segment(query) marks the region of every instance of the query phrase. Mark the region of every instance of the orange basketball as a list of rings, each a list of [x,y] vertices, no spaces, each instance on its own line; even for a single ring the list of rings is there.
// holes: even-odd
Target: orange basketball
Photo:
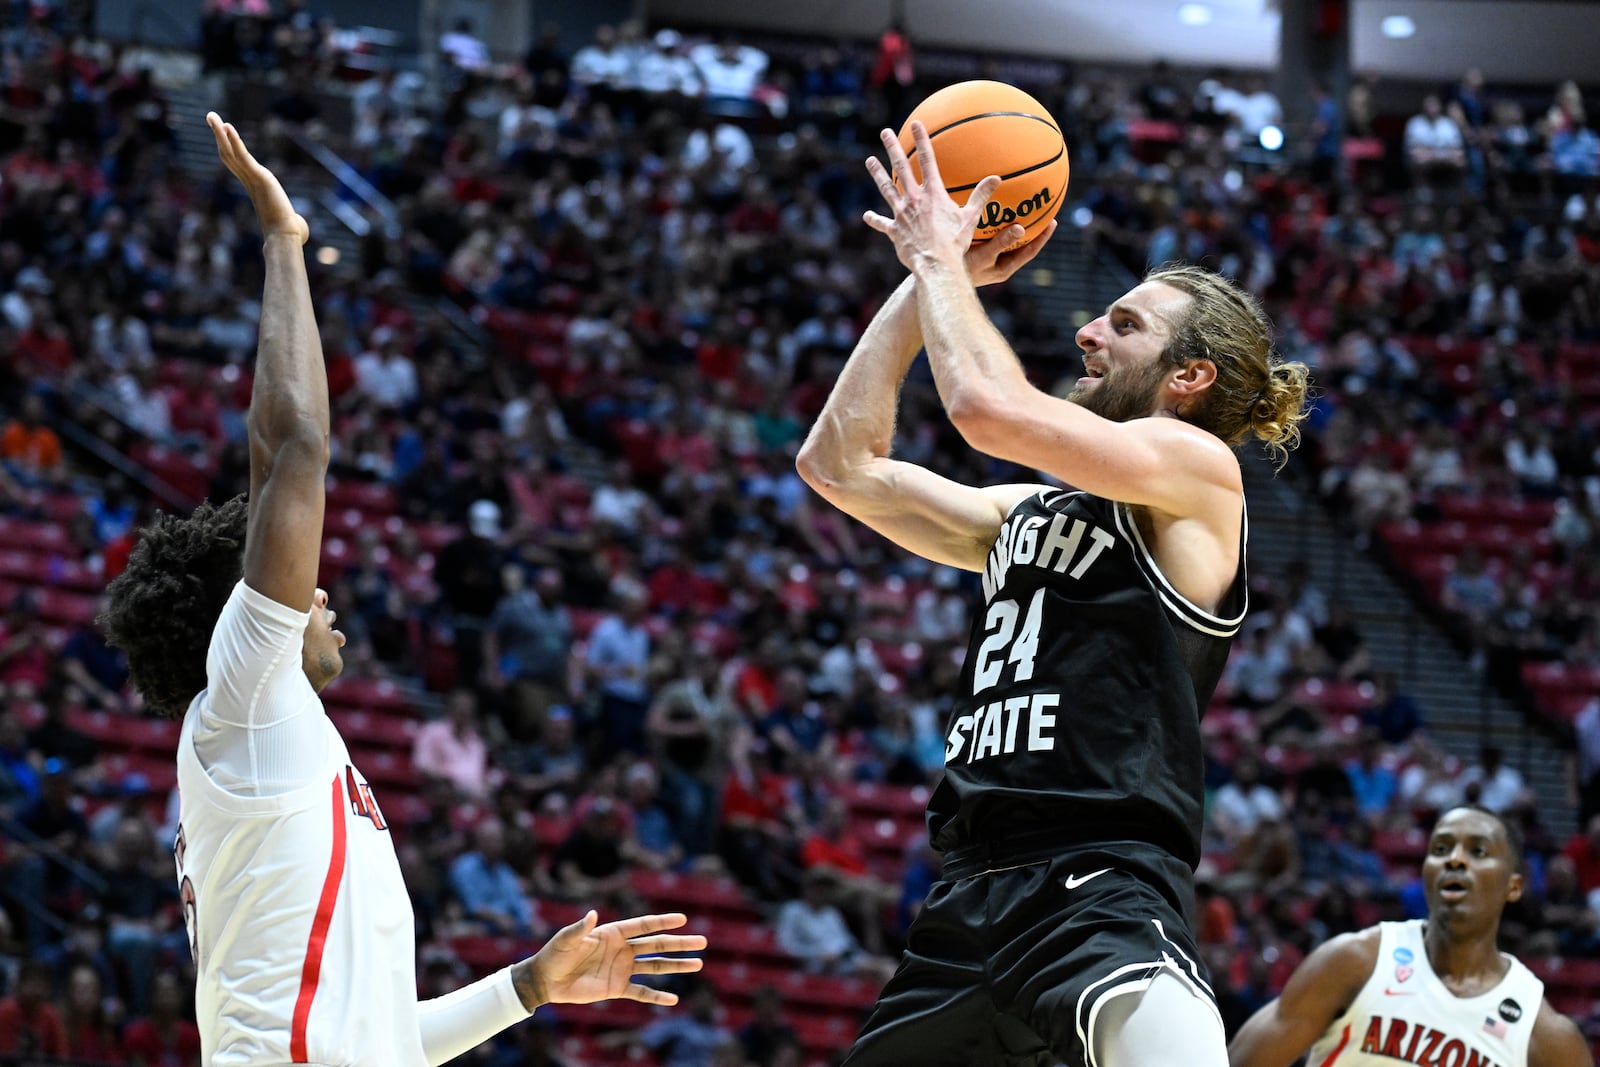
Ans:
[[[945,188],[958,203],[965,204],[973,188],[987,175],[999,175],[1003,180],[975,230],[974,243],[984,241],[1017,222],[1027,228],[1030,237],[1060,210],[1069,181],[1069,158],[1060,128],[1039,101],[1014,86],[995,81],[975,80],[951,85],[929,96],[910,114],[898,137],[920,182],[910,122],[921,121],[928,130]]]

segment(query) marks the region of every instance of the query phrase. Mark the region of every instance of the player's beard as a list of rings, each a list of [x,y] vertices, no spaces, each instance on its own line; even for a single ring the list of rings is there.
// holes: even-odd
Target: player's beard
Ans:
[[[1110,421],[1123,422],[1151,415],[1154,411],[1161,386],[1172,366],[1160,358],[1132,367],[1113,368],[1093,386],[1075,385],[1067,399]]]

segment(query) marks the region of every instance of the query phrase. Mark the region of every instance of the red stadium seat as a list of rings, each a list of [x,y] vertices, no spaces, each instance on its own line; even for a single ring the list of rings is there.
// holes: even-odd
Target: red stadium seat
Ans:
[[[803,1046],[808,1050],[825,1055],[831,1055],[848,1047],[853,1042],[859,1031],[859,1024],[836,1016],[823,1017],[800,1014],[792,1018],[792,1024]]]
[[[351,509],[382,517],[393,515],[397,509],[395,494],[391,487],[383,484],[345,480],[329,481],[327,492],[327,506],[329,510],[342,510]]]
[[[372,712],[384,711],[412,714],[415,706],[400,686],[387,679],[361,678],[340,678],[324,692],[324,700],[326,704]]]
[[[98,597],[45,586],[35,590],[37,612],[42,619],[69,627],[87,627],[92,625],[98,608]]]
[[[0,547],[77,558],[79,550],[73,543],[65,527],[52,523],[42,523],[0,515]]]
[[[1426,853],[1427,838],[1420,830],[1413,828],[1402,830],[1381,829],[1375,831],[1373,837],[1373,848],[1390,866],[1413,867],[1422,860]]]
[[[450,950],[470,969],[476,974],[481,975],[520,961],[535,952],[538,946],[527,940],[503,936],[479,935],[468,935],[452,938],[448,943]]]
[[[421,786],[421,776],[411,761],[410,753],[379,749],[352,749],[351,755],[356,765],[367,779],[373,783],[409,791],[416,791]]]
[[[773,929],[762,923],[720,919],[707,920],[696,917],[695,928],[705,934],[709,941],[708,956],[724,960],[742,960],[750,965],[766,963],[793,966],[793,961],[777,943]]]
[[[330,710],[330,716],[347,743],[378,748],[389,748],[406,752],[410,751],[418,726],[416,719],[387,712],[374,712],[362,710]]]
[[[920,820],[925,812],[929,794],[927,788],[919,786],[913,787],[892,786],[869,782],[852,782],[839,787],[841,794],[852,811],[864,815],[885,815],[891,817],[913,817]]]
[[[631,872],[631,885],[652,908],[682,911],[691,914],[707,914],[747,921],[757,920],[760,916],[737,882],[730,878],[638,869]]]

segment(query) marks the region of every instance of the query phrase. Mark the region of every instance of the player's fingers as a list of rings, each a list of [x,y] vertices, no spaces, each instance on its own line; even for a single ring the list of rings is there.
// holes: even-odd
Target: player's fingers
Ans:
[[[973,190],[964,209],[969,215],[975,219],[982,216],[987,205],[1001,184],[1001,180],[998,176],[990,175],[981,180]]]
[[[242,162],[253,166],[257,164],[237,130],[231,123],[226,123],[225,127],[229,136],[230,143]]]
[[[872,211],[865,211],[862,217],[864,222],[871,228],[881,233],[889,234],[893,231],[894,220]]]
[[[628,941],[636,953],[658,953],[699,951],[707,948],[707,939],[702,935],[683,935],[657,934],[633,938]]]
[[[892,208],[899,201],[900,195],[892,179],[879,160],[875,157],[869,157],[866,161],[866,168],[884,199]]]
[[[632,983],[623,991],[622,998],[637,1001],[643,1003],[669,1007],[678,1004],[678,995],[666,991],[653,989],[636,983]]]
[[[924,124],[919,120],[911,123],[914,144],[923,178],[923,184],[929,189],[944,189],[930,137]]]
[[[1047,223],[1040,233],[1019,247],[1012,250],[1015,260],[1016,267],[1024,266],[1038,256],[1056,230],[1057,226],[1057,221],[1053,219]]]
[[[624,938],[631,941],[636,938],[640,938],[681,927],[687,923],[687,916],[682,913],[661,913],[632,917],[607,924]]]
[[[910,192],[915,186],[915,180],[910,163],[896,133],[886,128],[881,131],[880,136],[890,163],[893,176],[903,195]]]
[[[560,929],[549,939],[553,942],[559,942],[566,944],[580,940],[593,930],[598,920],[597,912],[591,909],[580,919]]]
[[[704,960],[697,958],[681,958],[643,957],[635,960],[632,966],[633,973],[659,975],[698,972],[704,967]]]

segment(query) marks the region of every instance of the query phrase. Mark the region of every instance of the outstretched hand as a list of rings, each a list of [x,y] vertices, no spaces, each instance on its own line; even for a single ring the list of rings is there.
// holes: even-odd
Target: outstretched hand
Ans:
[[[255,208],[264,238],[280,235],[294,236],[302,246],[309,240],[309,227],[305,219],[297,213],[277,177],[252,156],[234,126],[225,122],[214,112],[208,112],[205,119],[215,138],[220,159],[227,168],[243,185]]]
[[[961,258],[975,286],[1002,283],[1039,254],[1057,226],[1052,219],[1037,236],[1023,244],[1027,234],[1022,225],[1015,225],[980,244],[971,243],[976,226],[1001,183],[999,176],[990,175],[977,184],[965,205],[958,205],[945,189],[929,134],[921,121],[914,121],[911,126],[922,181],[918,182],[895,132],[885,128],[880,134],[890,165],[888,169],[874,156],[867,159],[866,166],[892,214],[892,218],[867,210],[863,220],[872,228],[892,238],[901,263],[914,272],[921,263]]]
[[[699,971],[704,964],[700,958],[663,957],[657,954],[704,950],[707,943],[703,935],[680,935],[665,933],[686,925],[687,917],[680,913],[647,915],[598,925],[597,913],[591,910],[580,920],[560,930],[528,961],[534,1006],[543,1003],[589,1003],[618,998],[665,1006],[677,1004],[677,995],[633,982],[633,975],[675,974]]]

